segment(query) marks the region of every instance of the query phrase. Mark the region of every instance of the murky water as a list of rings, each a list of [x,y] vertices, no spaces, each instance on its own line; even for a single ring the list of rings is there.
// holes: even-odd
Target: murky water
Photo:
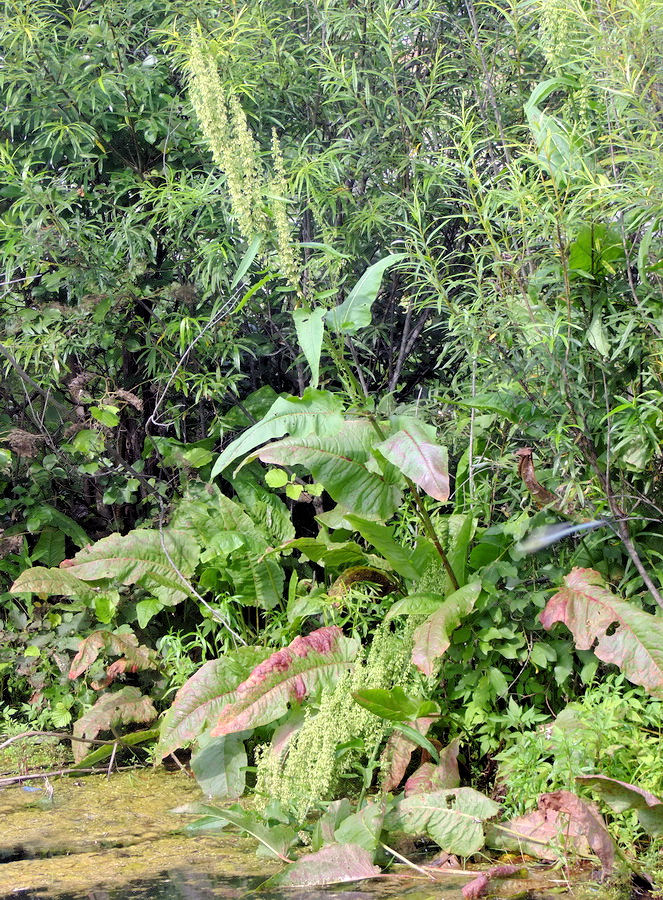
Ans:
[[[258,891],[259,885],[281,868],[281,863],[256,856],[254,841],[233,834],[190,838],[177,832],[187,820],[171,810],[201,798],[196,784],[182,773],[140,770],[116,774],[55,781],[52,799],[46,791],[24,790],[21,786],[0,789],[0,898],[22,898],[26,900],[179,900],[250,900],[396,900],[462,900],[463,878],[441,874],[437,882],[390,876],[354,884],[304,890]],[[536,896],[528,892],[537,882],[521,881],[498,886],[501,896]]]

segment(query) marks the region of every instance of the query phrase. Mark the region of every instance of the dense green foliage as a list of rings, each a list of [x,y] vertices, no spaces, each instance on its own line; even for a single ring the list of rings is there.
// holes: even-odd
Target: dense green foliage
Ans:
[[[1,270],[0,386],[0,715],[4,730],[74,727],[79,761],[99,734],[164,712],[156,756],[193,746],[192,768],[207,796],[234,800],[250,782],[263,818],[258,824],[239,809],[207,816],[248,830],[284,859],[301,834],[319,851],[331,835],[385,863],[382,831],[425,833],[449,851],[469,856],[484,844],[482,826],[444,843],[445,823],[423,817],[414,788],[377,808],[369,791],[397,792],[421,751],[434,757],[415,772],[428,791],[452,791],[454,808],[483,820],[496,815],[493,800],[458,784],[457,753],[464,781],[494,794],[513,815],[534,809],[538,793],[563,789],[598,797],[596,783],[574,786],[575,775],[603,775],[659,792],[659,770],[642,777],[641,759],[660,756],[659,700],[631,694],[614,669],[659,699],[663,692],[663,488],[662,123],[663,7],[658,0],[540,0],[505,4],[251,0],[244,6],[140,0],[104,4],[17,0],[0,9],[1,84],[6,106],[0,153]],[[622,846],[661,835],[626,805],[612,815]],[[588,720],[583,741],[567,754],[563,726],[579,713]],[[561,519],[584,528],[556,542],[535,529]],[[603,715],[624,747],[609,754]],[[553,737],[537,729],[553,718]],[[331,802],[315,826],[309,816]],[[134,743],[155,738],[150,727]]]

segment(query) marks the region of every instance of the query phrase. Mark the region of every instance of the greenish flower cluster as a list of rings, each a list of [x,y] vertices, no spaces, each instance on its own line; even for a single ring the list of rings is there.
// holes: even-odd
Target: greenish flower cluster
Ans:
[[[539,37],[542,49],[549,64],[554,67],[558,67],[568,61],[569,57],[572,28],[572,17],[568,8],[568,4],[562,3],[557,0],[542,0],[540,5],[541,9],[539,31]]]
[[[300,293],[300,286],[301,267],[293,246],[291,235],[292,227],[287,215],[287,199],[288,187],[282,153],[276,130],[272,128],[272,156],[274,171],[271,187],[271,195],[270,200],[276,235],[277,254],[281,271],[290,283]]]
[[[214,161],[225,174],[233,213],[243,237],[248,241],[259,235],[266,242],[270,235],[264,209],[265,198],[269,198],[274,227],[276,260],[279,269],[288,282],[300,293],[301,266],[292,242],[292,227],[287,210],[288,185],[282,153],[276,130],[272,130],[272,150],[273,172],[270,180],[264,175],[260,161],[258,148],[239,100],[235,94],[224,90],[215,62],[205,45],[199,30],[193,29],[189,57],[190,79],[190,96],[204,135],[211,148]]]
[[[249,241],[265,232],[265,223],[262,211],[264,184],[257,147],[238,97],[231,93],[226,96],[216,65],[205,46],[200,32],[194,29],[192,33],[189,61],[190,73],[190,96],[204,135],[211,148],[214,161],[225,173],[232,208],[242,235]]]
[[[258,754],[256,793],[263,803],[276,800],[300,822],[304,821],[309,811],[320,802],[333,799],[344,779],[361,760],[374,759],[389,729],[389,724],[357,704],[351,695],[358,690],[369,688],[411,687],[417,676],[410,662],[413,628],[410,622],[392,631],[389,622],[380,626],[367,653],[357,660],[352,670],[339,679],[335,686],[323,690],[317,714],[307,708],[304,723],[281,755],[265,745]],[[342,747],[352,741],[361,743],[361,749]]]

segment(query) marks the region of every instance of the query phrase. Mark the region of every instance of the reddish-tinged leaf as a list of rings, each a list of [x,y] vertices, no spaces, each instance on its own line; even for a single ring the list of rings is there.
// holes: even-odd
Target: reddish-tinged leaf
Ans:
[[[43,598],[56,595],[79,599],[87,603],[93,603],[95,598],[95,591],[88,585],[68,572],[62,570],[68,561],[64,559],[59,568],[48,568],[39,566],[24,570],[12,585],[9,592],[13,594],[26,593],[34,593]]]
[[[357,642],[343,636],[339,627],[325,626],[304,637],[299,636],[287,647],[274,653],[256,667],[247,680],[238,686],[235,700],[224,707],[211,734],[216,736],[245,730],[269,723],[285,714],[289,702],[299,702],[318,686],[337,678],[347,670],[357,651]]]
[[[446,502],[449,497],[450,489],[447,448],[431,442],[429,431],[425,426],[413,419],[408,425],[379,444],[377,448],[382,455],[428,494],[439,501]]]
[[[159,759],[194,740],[216,720],[221,710],[236,699],[236,688],[248,675],[258,663],[262,662],[269,651],[263,648],[247,647],[232,651],[219,659],[208,661],[179,689],[170,708],[161,722],[161,735],[155,751]]]
[[[462,888],[462,893],[465,900],[478,900],[486,891],[491,880],[488,873],[482,873]]]
[[[132,633],[115,633],[104,631],[94,631],[86,638],[82,640],[77,653],[72,661],[68,677],[73,680],[85,672],[95,662],[102,650],[111,655],[116,655],[123,658],[110,665],[107,671],[107,684],[111,683],[114,678],[125,671],[134,672],[141,670],[156,668],[156,652],[144,645],[139,645],[136,635]]]
[[[451,634],[465,616],[472,610],[481,590],[481,584],[477,581],[460,588],[448,597],[433,614],[428,617],[425,622],[415,630],[412,657],[413,664],[427,676],[433,675],[436,662],[449,648]]]
[[[630,809],[636,809],[639,821],[648,833],[655,836],[663,834],[663,800],[649,792],[632,784],[627,783],[601,775],[592,776],[577,776],[575,780],[596,790],[604,801],[616,812],[623,812]]]
[[[87,711],[73,726],[73,736],[89,739],[96,738],[99,732],[134,722],[148,722],[153,720],[157,714],[150,698],[141,694],[139,688],[127,686],[118,691],[102,695],[92,708]],[[89,753],[89,745],[81,742],[73,742],[72,748],[75,761],[78,762]]]
[[[492,879],[499,878],[510,877],[516,875],[525,878],[528,872],[518,865],[509,864],[496,866],[487,871],[480,874],[472,881],[462,888],[462,893],[465,900],[478,900],[486,891]]]
[[[331,844],[316,852],[304,856],[261,885],[261,889],[269,887],[308,887],[356,881],[374,877],[381,874],[380,868],[372,864],[372,854],[355,844]]]
[[[381,766],[382,774],[382,791],[387,792],[393,791],[401,783],[411,759],[412,754],[418,746],[402,732],[394,731],[389,738],[382,755]],[[424,737],[435,719],[430,717],[422,717],[413,722],[412,726]]]
[[[614,844],[607,830],[603,819],[595,805],[583,800],[571,792],[561,791],[540,795],[538,802],[538,810],[498,826],[492,826],[488,832],[489,845],[497,849],[505,849],[555,861],[561,854],[587,856],[591,851],[599,858],[605,871],[610,871],[614,863]]]
[[[407,781],[405,785],[405,795],[410,796],[416,794],[456,788],[460,785],[460,779],[457,760],[460,741],[456,739],[440,752],[440,760],[438,764],[427,762],[420,766]]]
[[[615,597],[607,587],[601,575],[593,569],[575,568],[564,579],[564,587],[550,599],[540,616],[543,626],[549,630],[555,622],[563,622],[573,634],[577,647],[582,650],[592,649],[603,662],[616,664],[629,680],[644,687],[652,694],[663,698],[663,623],[661,619]],[[616,623],[614,633],[608,633]]]

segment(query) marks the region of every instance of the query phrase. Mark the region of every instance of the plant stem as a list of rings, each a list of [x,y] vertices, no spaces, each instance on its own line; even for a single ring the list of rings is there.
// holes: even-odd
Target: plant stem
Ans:
[[[422,498],[417,486],[408,476],[402,473],[406,483],[414,499],[417,513],[423,525],[425,532],[433,544],[440,558],[453,587],[454,591],[458,590],[460,586],[447,555],[440,542]],[[376,432],[382,441],[385,439],[384,433],[381,428],[374,415],[370,414],[369,418]]]
[[[460,586],[447,555],[441,544],[417,487],[407,476],[404,476],[410,490],[414,498],[418,516],[422,522],[424,529],[434,546],[441,559],[442,563],[455,591],[459,589]]]

